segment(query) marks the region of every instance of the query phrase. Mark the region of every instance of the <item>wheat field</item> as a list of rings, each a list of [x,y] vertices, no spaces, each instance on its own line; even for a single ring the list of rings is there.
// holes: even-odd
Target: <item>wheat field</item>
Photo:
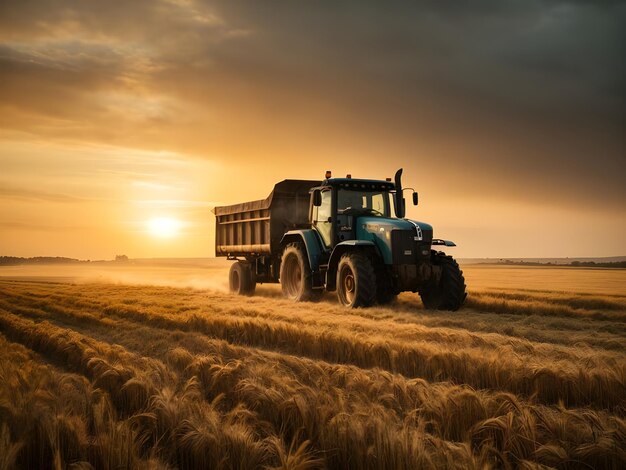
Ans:
[[[626,468],[626,270],[489,267],[465,267],[469,296],[465,307],[457,312],[427,311],[415,294],[402,294],[392,305],[346,311],[329,293],[318,303],[295,304],[281,298],[279,286],[259,286],[254,297],[236,297],[225,291],[228,264],[218,262],[201,266],[133,266],[114,268],[13,267],[0,270],[0,469],[27,468],[285,469],[542,468]]]

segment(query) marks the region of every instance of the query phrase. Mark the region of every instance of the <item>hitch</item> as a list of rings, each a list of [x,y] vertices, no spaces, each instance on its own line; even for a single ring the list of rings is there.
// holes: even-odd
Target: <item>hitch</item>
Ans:
[[[453,247],[457,245],[453,242],[448,240],[438,239],[433,239],[432,241],[432,245],[441,245],[451,247]]]

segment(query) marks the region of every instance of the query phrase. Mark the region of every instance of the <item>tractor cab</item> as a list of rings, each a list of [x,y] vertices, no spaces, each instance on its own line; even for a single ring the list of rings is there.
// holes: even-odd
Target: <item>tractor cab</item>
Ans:
[[[338,244],[345,241],[358,239],[357,229],[359,220],[365,217],[369,219],[394,219],[393,215],[402,212],[397,208],[396,186],[389,177],[387,180],[353,179],[348,175],[344,178],[332,178],[331,173],[327,171],[326,178],[320,186],[312,189],[311,222],[314,229],[319,233],[325,249],[330,250]]]

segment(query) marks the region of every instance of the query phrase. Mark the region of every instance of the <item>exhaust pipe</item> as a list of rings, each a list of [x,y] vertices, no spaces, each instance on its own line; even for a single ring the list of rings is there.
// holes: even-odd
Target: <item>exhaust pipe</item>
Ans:
[[[394,178],[395,182],[395,187],[396,191],[395,196],[395,213],[398,218],[405,218],[405,199],[404,201],[402,186],[401,181],[401,177],[403,170],[401,167],[396,173]]]

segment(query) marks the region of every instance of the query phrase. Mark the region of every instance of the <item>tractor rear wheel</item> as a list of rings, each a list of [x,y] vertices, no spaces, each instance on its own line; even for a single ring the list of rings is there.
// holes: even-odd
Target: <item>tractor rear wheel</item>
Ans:
[[[371,262],[368,257],[360,253],[347,253],[342,256],[338,265],[336,287],[339,301],[342,305],[352,308],[370,306],[375,302],[377,293],[375,272]]]
[[[283,252],[280,267],[280,281],[283,294],[286,298],[297,302],[304,301],[316,301],[320,299],[323,293],[321,289],[312,289],[311,272],[308,259],[301,243],[293,243],[286,246]]]
[[[249,263],[241,261],[237,261],[230,267],[229,278],[229,288],[230,292],[240,295],[253,295],[256,287],[256,282],[254,274]]]
[[[441,275],[438,282],[432,281],[420,290],[420,295],[424,305],[427,309],[436,310],[445,310],[456,311],[462,306],[466,298],[465,281],[461,270],[458,264],[452,257],[442,252],[433,252],[431,256],[432,264],[441,267]]]

